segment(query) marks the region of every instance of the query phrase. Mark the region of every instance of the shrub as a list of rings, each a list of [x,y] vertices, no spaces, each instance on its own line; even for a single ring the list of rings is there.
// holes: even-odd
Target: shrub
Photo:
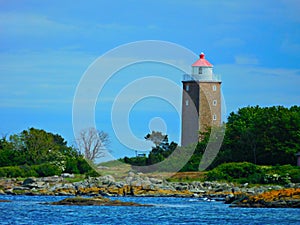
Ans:
[[[241,163],[228,163],[222,164],[212,170],[207,172],[206,179],[211,181],[215,180],[219,180],[234,181],[240,183],[252,183],[275,184],[286,184],[291,182],[296,183],[300,183],[300,167],[289,165],[265,166],[260,166],[246,162]]]
[[[229,176],[223,172],[219,170],[215,169],[212,170],[207,172],[209,173],[206,174],[206,179],[209,181],[221,180],[232,181],[232,177]]]
[[[33,166],[25,165],[20,165],[22,166],[18,166],[22,169],[23,173],[23,176],[21,177],[38,177],[38,173],[31,167]]]
[[[300,181],[300,167],[294,166],[287,164],[289,165],[278,165],[265,169],[265,176],[263,182],[266,183],[282,184],[286,184],[291,182],[295,183],[299,183]]]
[[[86,173],[85,174],[86,177],[98,177],[101,175],[99,173],[94,170],[91,170]]]
[[[261,181],[262,177],[262,171],[259,166],[256,165],[251,163],[245,162],[241,163],[228,163],[222,164],[212,170],[208,172],[206,176],[207,180],[219,180],[234,181],[242,183],[248,182],[249,183],[258,183]]]
[[[36,165],[32,166],[34,170],[35,170],[39,177],[52,176],[56,175],[60,175],[62,172],[61,168],[57,166],[50,163],[43,163],[45,164]]]
[[[289,174],[291,178],[291,182],[296,183],[300,183],[300,167],[299,167],[297,168],[296,168],[289,170]]]
[[[78,168],[78,160],[76,159],[71,158],[67,160],[66,164],[66,168],[64,172],[78,174],[80,174],[80,172]]]
[[[9,177],[13,178],[18,177],[24,177],[37,176],[37,174],[30,166],[26,165],[22,166],[16,166],[0,167],[0,177]]]
[[[85,159],[81,157],[80,156],[77,160],[77,167],[80,173],[80,174],[84,174],[89,172],[89,171],[93,170],[93,169]]]

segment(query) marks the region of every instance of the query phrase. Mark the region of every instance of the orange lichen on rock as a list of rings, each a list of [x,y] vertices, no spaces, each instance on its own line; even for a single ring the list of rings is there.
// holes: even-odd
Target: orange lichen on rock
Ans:
[[[300,199],[300,188],[288,188],[290,189],[273,190],[265,192],[264,193],[252,196],[249,196],[249,200],[251,200],[255,202],[258,201],[263,200],[266,202],[270,202],[280,200],[288,200],[292,198],[293,199]]]
[[[232,202],[232,207],[259,207],[280,208],[300,208],[300,188],[287,188],[289,189],[274,190],[268,191],[257,195],[253,195],[249,196],[248,195],[238,196],[235,197],[236,200]]]

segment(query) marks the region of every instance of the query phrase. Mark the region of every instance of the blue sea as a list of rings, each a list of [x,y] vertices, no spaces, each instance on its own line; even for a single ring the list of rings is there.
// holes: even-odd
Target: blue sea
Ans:
[[[75,224],[128,224],[132,225],[137,224],[157,224],[161,225],[166,224],[220,224],[224,225],[231,224],[289,224],[300,224],[300,209],[271,209],[239,208],[231,208],[222,202],[213,201],[211,202],[190,198],[134,197],[112,198],[124,201],[133,201],[139,203],[153,204],[155,207],[103,206],[63,206],[45,205],[39,203],[58,201],[67,197],[57,196],[0,196],[0,199],[10,200],[13,202],[4,202],[0,203],[0,224]]]

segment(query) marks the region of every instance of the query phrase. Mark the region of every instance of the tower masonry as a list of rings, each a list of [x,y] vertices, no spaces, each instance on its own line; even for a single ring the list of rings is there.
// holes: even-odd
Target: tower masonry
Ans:
[[[207,128],[214,126],[221,126],[221,79],[213,73],[213,65],[205,59],[204,53],[201,53],[199,59],[191,65],[192,69],[191,74],[185,74],[183,78],[182,111],[181,145],[186,146],[192,143],[198,142],[200,137],[199,132],[207,131]]]

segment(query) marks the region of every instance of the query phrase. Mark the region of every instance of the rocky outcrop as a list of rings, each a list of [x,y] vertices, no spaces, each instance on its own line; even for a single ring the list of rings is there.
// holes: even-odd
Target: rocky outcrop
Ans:
[[[125,202],[117,200],[111,200],[107,198],[99,197],[88,198],[80,197],[75,197],[71,198],[67,198],[57,202],[49,203],[52,205],[70,205],[89,206],[146,206],[148,207],[153,205],[151,205],[142,204],[131,202]]]
[[[51,195],[74,196],[159,196],[191,197],[220,200],[229,203],[235,202],[240,195],[247,196],[258,195],[273,190],[280,190],[286,188],[300,188],[300,184],[290,184],[286,187],[274,185],[262,186],[253,186],[251,187],[247,184],[238,185],[231,183],[225,183],[205,181],[205,182],[196,181],[190,182],[169,182],[162,178],[156,177],[139,173],[129,172],[127,176],[124,179],[116,181],[114,177],[109,175],[98,177],[92,177],[76,182],[69,182],[69,178],[74,176],[70,174],[65,174],[62,176],[58,176],[39,178],[28,178],[22,181],[14,178],[12,179],[0,179],[0,195],[10,194],[13,195],[17,194],[30,195]]]
[[[240,207],[263,208],[300,208],[300,188],[287,188],[289,189],[273,190],[269,191],[259,194],[253,195],[249,195],[241,194],[234,196],[233,195],[231,199],[227,199],[227,203],[231,203],[231,207]]]

